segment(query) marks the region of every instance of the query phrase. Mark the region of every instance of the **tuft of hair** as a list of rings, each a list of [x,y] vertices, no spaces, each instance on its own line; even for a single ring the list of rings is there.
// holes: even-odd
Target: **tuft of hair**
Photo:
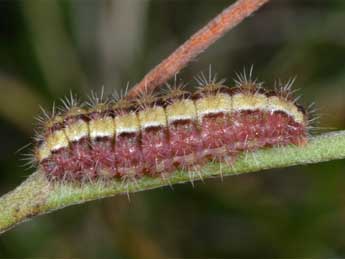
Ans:
[[[300,90],[296,88],[294,89],[292,89],[295,81],[296,80],[296,76],[294,77],[289,79],[288,81],[284,82],[279,79],[275,82],[274,89],[275,94],[281,98],[291,102],[295,104],[297,103],[301,96],[299,96],[295,97],[295,93]]]
[[[171,86],[169,85],[167,89],[164,90],[164,94],[163,95],[159,97],[162,102],[168,105],[173,104],[176,100],[180,100],[186,98],[191,95],[190,91],[185,90],[186,84],[181,84],[179,85],[175,85]]]
[[[140,93],[137,97],[133,99],[134,103],[136,103],[138,107],[139,110],[144,109],[153,105],[157,99],[157,93],[156,93],[152,90],[150,90],[145,87],[144,91]]]
[[[44,133],[45,128],[42,125],[42,128],[38,129],[38,128],[34,130],[34,135],[33,139],[34,143],[41,143],[44,139],[45,138]]]
[[[35,156],[34,150],[33,149],[25,153],[22,153],[21,156],[20,160],[24,163],[22,165],[24,168],[24,170],[30,170],[34,168],[37,168],[38,164],[37,160]]]
[[[236,77],[233,79],[235,83],[235,86],[242,92],[248,92],[254,93],[258,92],[264,88],[262,88],[263,82],[258,81],[258,79],[253,77],[253,65],[252,65],[247,73],[245,66],[242,73],[236,73]]]
[[[104,86],[103,85],[100,92],[96,92],[95,90],[91,90],[90,95],[89,93],[88,99],[85,104],[89,108],[93,108],[101,104],[105,104],[109,103],[109,98],[105,97],[104,88]]]
[[[33,168],[37,167],[37,161],[35,157],[35,149],[32,144],[33,143],[29,143],[18,149],[15,153],[20,155],[20,161],[22,161],[23,162],[22,167],[24,167],[24,170],[29,170]],[[26,152],[21,152],[24,151]]]
[[[178,92],[182,91],[187,87],[187,83],[184,83],[181,79],[177,77],[177,75],[176,73],[172,82],[166,82],[165,84],[165,88],[162,89],[162,94],[165,95],[169,95],[173,92]]]
[[[307,124],[308,134],[312,135],[318,133],[320,133],[326,130],[332,130],[332,128],[324,128],[319,126],[321,116],[319,110],[316,106],[314,102],[307,106],[305,113],[306,112],[308,120]]]
[[[113,91],[110,96],[111,102],[111,103],[115,103],[124,99],[130,99],[127,96],[127,94],[129,90],[130,86],[130,82],[128,81],[126,84],[125,88],[121,88],[120,90],[113,90]]]
[[[120,91],[115,91],[115,89],[111,95],[109,103],[112,107],[112,109],[116,110],[117,111],[125,110],[131,107],[135,107],[136,109],[137,98],[129,98],[127,95],[127,94],[129,87],[129,82],[127,82],[125,89],[121,89]]]
[[[220,85],[225,83],[226,79],[223,78],[223,79],[218,80],[218,77],[217,73],[213,73],[212,71],[212,67],[210,64],[209,67],[208,73],[206,76],[204,72],[201,71],[197,76],[194,77],[194,78],[197,83],[200,89],[200,87],[203,87],[209,85]]]
[[[38,131],[42,131],[45,127],[47,121],[52,121],[53,119],[56,115],[57,114],[55,102],[54,102],[50,111],[47,110],[41,106],[39,107],[41,112],[40,113],[39,115],[35,117],[35,120],[37,125],[37,129]]]
[[[63,98],[61,98],[61,104],[62,105],[58,106],[58,110],[62,113],[65,113],[74,108],[76,108],[84,105],[84,103],[80,102],[78,96],[71,91],[70,91],[69,95],[67,95]]]

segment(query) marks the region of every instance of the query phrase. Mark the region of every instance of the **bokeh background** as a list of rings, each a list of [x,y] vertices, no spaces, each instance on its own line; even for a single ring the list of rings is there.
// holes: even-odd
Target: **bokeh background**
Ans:
[[[345,161],[333,161],[315,165],[286,168],[228,178],[208,180],[204,183],[186,184],[134,194],[129,201],[125,195],[71,207],[35,219],[19,226],[0,237],[0,257],[162,258],[175,257],[345,257]],[[15,187],[33,171],[22,168],[21,155],[15,152],[32,140],[35,122],[34,118],[39,112],[39,105],[49,108],[54,101],[65,96],[71,89],[84,98],[94,89],[99,91],[104,85],[106,92],[124,88],[128,81],[132,85],[143,77],[145,73],[221,10],[234,1],[228,0],[171,1],[161,0],[116,0],[112,1],[80,0],[68,1],[38,0],[32,1],[0,0],[0,195]],[[269,87],[277,79],[286,80],[297,75],[295,86],[300,89],[303,104],[315,102],[321,116],[319,125],[323,131],[341,129],[345,127],[345,0],[273,0],[269,4],[238,26],[210,48],[179,74],[181,78],[193,85],[193,77],[201,71],[207,72],[209,65],[231,84],[236,72],[254,65],[255,73]]]

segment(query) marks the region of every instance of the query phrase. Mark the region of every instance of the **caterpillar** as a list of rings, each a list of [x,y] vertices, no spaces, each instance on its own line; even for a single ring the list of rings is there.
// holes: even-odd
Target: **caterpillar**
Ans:
[[[218,82],[214,79],[206,80],[199,78],[198,82],[201,86],[194,93],[179,87],[174,87],[166,94],[147,94],[135,99],[123,98],[117,100],[110,98],[105,101],[95,96],[90,103],[78,104],[73,97],[64,103],[66,108],[62,111],[45,114],[40,132],[36,138],[34,160],[40,170],[52,181],[87,181],[95,179],[137,179],[144,176],[156,177],[160,176],[164,177],[178,169],[192,170],[211,160],[233,163],[238,155],[244,152],[250,152],[262,148],[287,145],[304,145],[308,140],[308,113],[293,99],[291,88],[293,81],[273,90],[267,90],[258,81],[241,75],[232,87],[225,86],[222,81]]]

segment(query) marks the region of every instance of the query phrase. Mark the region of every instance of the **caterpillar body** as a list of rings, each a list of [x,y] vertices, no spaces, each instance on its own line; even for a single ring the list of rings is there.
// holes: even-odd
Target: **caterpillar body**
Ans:
[[[291,82],[276,91],[268,91],[255,81],[245,79],[232,88],[211,80],[193,93],[179,88],[171,90],[168,94],[155,96],[149,95],[133,100],[124,98],[116,101],[97,102],[85,108],[72,102],[65,111],[51,116],[43,122],[43,129],[37,138],[34,158],[40,170],[52,181],[66,180],[79,181],[98,179],[135,179],[144,176],[165,176],[177,169],[192,169],[211,160],[233,163],[238,154],[255,150],[261,148],[293,144],[302,145],[308,141],[308,115],[291,97]]]

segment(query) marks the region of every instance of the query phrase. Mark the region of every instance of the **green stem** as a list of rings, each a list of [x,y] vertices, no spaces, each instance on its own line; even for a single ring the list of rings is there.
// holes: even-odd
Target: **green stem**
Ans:
[[[12,192],[0,197],[0,234],[16,225],[26,220],[35,216],[44,214],[71,205],[124,193],[138,192],[172,184],[182,183],[216,176],[219,176],[221,171],[223,176],[234,175],[268,169],[321,162],[326,161],[345,158],[345,130],[316,136],[311,138],[308,144],[302,147],[293,146],[281,147],[259,150],[255,152],[241,155],[232,166],[218,163],[208,163],[200,172],[193,174],[183,171],[174,172],[168,179],[145,177],[126,185],[120,181],[114,180],[108,182],[100,181],[82,184],[62,183],[49,183],[42,173],[38,171],[33,174]]]

